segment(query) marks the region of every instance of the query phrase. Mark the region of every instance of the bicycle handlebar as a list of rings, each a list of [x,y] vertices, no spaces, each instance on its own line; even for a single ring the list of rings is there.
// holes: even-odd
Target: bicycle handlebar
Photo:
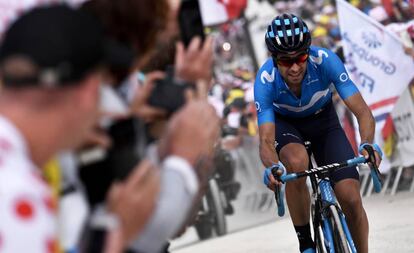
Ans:
[[[316,174],[338,169],[357,165],[358,164],[367,162],[367,159],[363,157],[356,157],[352,159],[350,159],[342,163],[335,163],[328,165],[323,166],[300,172],[296,173],[291,173],[284,175],[280,176],[279,179],[284,183],[290,181],[296,180],[298,178],[308,176],[312,174]]]
[[[272,174],[274,175],[276,179],[284,183],[295,180],[299,178],[308,176],[314,174],[322,174],[326,172],[339,169],[358,165],[358,164],[371,162],[373,158],[368,158],[362,157],[357,157],[353,158],[341,163],[335,163],[307,170],[300,172],[294,173],[284,174],[280,176],[277,176],[277,170],[272,170]],[[375,164],[370,165],[371,175],[373,182],[375,192],[380,192],[382,187],[382,182],[380,177],[380,173]],[[279,216],[284,216],[284,209],[283,196],[281,196],[281,191],[277,186],[277,191],[275,191],[275,196],[278,207]]]
[[[339,169],[343,168],[357,165],[361,163],[366,163],[371,160],[364,157],[360,156],[361,157],[356,157],[348,160],[342,163],[334,163],[327,165],[300,172],[294,173],[290,173],[279,177],[279,180],[283,182],[283,183],[295,180],[299,178],[308,176],[312,174],[321,174],[325,172]],[[378,169],[374,166],[370,166],[371,168],[371,174],[374,186],[376,192],[380,192],[382,185],[379,175]]]

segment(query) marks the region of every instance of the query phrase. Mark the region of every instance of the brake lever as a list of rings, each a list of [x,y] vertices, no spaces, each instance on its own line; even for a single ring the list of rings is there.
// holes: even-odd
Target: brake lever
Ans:
[[[382,181],[382,175],[378,168],[376,164],[376,161],[375,152],[372,146],[368,145],[367,145],[363,148],[367,151],[369,159],[368,157],[368,160],[370,161],[367,161],[370,167],[371,171],[371,176],[373,180],[374,188],[375,192],[380,192],[382,187],[383,182]]]
[[[282,188],[283,186],[278,185],[275,189],[275,198],[278,210],[278,214],[280,217],[284,216],[285,212],[284,199],[284,194]],[[282,169],[279,168],[274,167],[271,171],[274,178],[278,181],[283,183],[280,179],[280,177],[277,172]],[[282,170],[282,174],[283,174],[283,170]]]

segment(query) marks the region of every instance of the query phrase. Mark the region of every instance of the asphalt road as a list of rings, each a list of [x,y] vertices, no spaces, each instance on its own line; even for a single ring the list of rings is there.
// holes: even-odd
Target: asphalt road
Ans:
[[[197,241],[196,237],[189,240],[188,239],[195,235],[194,231],[187,231],[187,242],[184,238],[174,241],[171,248],[173,253],[210,253],[214,252],[227,253],[253,253],[258,252],[262,253],[273,252],[298,252],[297,240],[292,226],[288,217],[282,219],[270,218],[269,213],[265,212],[267,223],[248,229],[237,230],[225,236],[201,242]],[[369,252],[388,253],[414,253],[414,193],[406,192],[398,192],[395,196],[385,195],[387,196],[374,195],[364,199],[364,204],[370,223]]]

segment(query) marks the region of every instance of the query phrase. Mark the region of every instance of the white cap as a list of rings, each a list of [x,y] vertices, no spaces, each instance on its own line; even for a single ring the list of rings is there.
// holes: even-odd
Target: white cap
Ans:
[[[322,13],[325,14],[333,14],[335,11],[335,9],[332,5],[328,4],[329,5],[325,5],[322,9]]]
[[[376,20],[376,21],[381,22],[387,19],[388,17],[388,16],[383,6],[377,6],[373,8],[369,11],[369,16]]]

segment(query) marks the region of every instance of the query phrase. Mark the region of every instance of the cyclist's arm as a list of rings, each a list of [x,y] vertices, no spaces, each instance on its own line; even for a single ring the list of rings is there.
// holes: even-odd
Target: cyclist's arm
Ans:
[[[370,109],[363,99],[360,93],[357,93],[344,100],[346,105],[352,112],[356,117],[358,122],[361,141],[360,143],[374,143],[375,125],[375,120]],[[380,151],[375,150],[375,154],[376,166],[379,167],[382,157],[381,159]],[[365,150],[360,153],[367,157],[368,153]]]
[[[275,124],[273,123],[266,123],[259,126],[260,145],[259,147],[260,157],[265,167],[269,167],[278,162],[278,156],[276,152],[274,144],[275,142]]]
[[[375,126],[375,121],[370,109],[363,99],[360,93],[357,93],[344,100],[346,105],[356,117],[358,122],[359,127],[359,131],[361,139],[361,143],[367,142],[372,144],[374,140]]]
[[[328,54],[324,68],[326,74],[330,80],[334,85],[340,96],[347,106],[356,117],[358,122],[361,140],[361,142],[367,142],[372,143],[373,141],[375,130],[375,122],[372,114],[369,108],[363,99],[358,89],[349,76],[342,62],[337,55],[329,50],[325,50]]]
[[[260,156],[263,163],[265,167],[269,167],[273,164],[278,163],[278,158],[275,149],[274,145],[275,139],[275,117],[273,107],[273,102],[274,94],[276,94],[275,88],[273,84],[275,75],[272,62],[268,60],[261,68],[258,72],[256,78],[254,86],[254,94],[257,113],[258,119],[260,142]],[[272,77],[274,78],[265,78],[265,76]]]

